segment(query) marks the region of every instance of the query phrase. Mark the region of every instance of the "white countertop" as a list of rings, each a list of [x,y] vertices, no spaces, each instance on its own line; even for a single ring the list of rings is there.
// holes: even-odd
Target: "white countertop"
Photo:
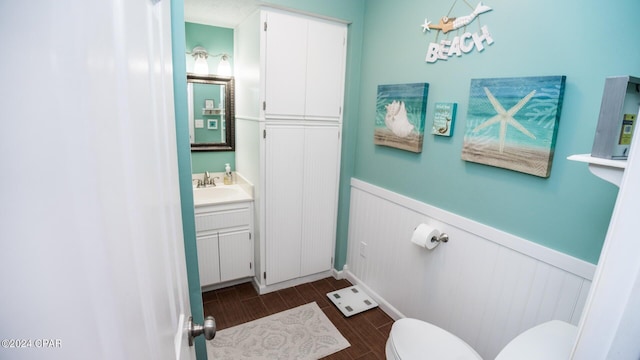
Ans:
[[[237,202],[252,201],[253,199],[253,185],[247,182],[243,177],[236,173],[234,173],[234,183],[229,185],[224,185],[222,180],[224,175],[223,173],[210,173],[211,178],[219,177],[220,180],[216,179],[216,186],[198,187],[193,187],[194,199],[194,206],[197,207],[202,206],[224,204]],[[192,179],[202,179],[202,174],[194,174]]]

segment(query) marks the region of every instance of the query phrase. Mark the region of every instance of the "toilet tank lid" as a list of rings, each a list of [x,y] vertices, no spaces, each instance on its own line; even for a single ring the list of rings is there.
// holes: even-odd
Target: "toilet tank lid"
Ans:
[[[465,342],[454,335],[432,324],[420,320],[408,318],[397,320],[393,325],[390,335],[394,349],[400,359],[421,359],[425,358],[442,360],[451,359],[466,359],[481,360],[481,357]]]
[[[540,359],[551,360],[560,359],[564,360],[569,359],[570,354],[577,336],[577,326],[558,320],[553,320],[534,327],[522,333],[508,343],[494,360],[527,360]]]

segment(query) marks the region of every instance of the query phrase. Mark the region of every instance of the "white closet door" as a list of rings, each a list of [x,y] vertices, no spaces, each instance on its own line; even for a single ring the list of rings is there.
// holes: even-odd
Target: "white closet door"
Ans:
[[[304,128],[299,126],[272,126],[266,125],[266,189],[265,193],[266,221],[266,284],[272,284],[298,277],[300,273],[300,247],[302,216],[302,203],[304,160],[303,154],[304,148]]]
[[[343,104],[344,74],[347,29],[345,24],[333,23],[320,20],[314,21],[310,19],[308,30],[307,80],[306,103],[305,114],[307,118],[312,117],[332,118],[339,119],[341,115],[341,108]]]
[[[305,161],[303,207],[302,215],[303,219],[301,243],[301,276],[313,274],[331,269],[336,233],[336,218],[340,150],[339,127],[334,125],[329,127],[310,127],[305,130]]]
[[[220,263],[220,280],[224,282],[253,275],[252,262],[253,256],[252,245],[249,231],[243,231],[227,233],[219,232],[219,239]]]
[[[264,113],[268,116],[289,115],[300,116],[304,115],[307,53],[307,20],[301,17],[274,12],[268,12],[266,16],[267,26],[266,34],[265,69],[265,94],[266,108]]]

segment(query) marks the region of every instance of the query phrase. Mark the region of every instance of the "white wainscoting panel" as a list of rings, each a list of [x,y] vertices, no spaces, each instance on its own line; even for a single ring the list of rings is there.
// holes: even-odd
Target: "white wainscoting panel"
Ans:
[[[496,229],[356,179],[352,179],[347,264],[345,268],[347,278],[363,287],[393,318],[410,317],[427,321],[443,328],[464,340],[486,359],[493,359],[510,340],[526,329],[552,319],[559,319],[577,325],[584,305],[595,269],[594,265]],[[450,241],[430,250],[416,246],[410,241],[414,228],[421,223],[426,223],[449,235]]]

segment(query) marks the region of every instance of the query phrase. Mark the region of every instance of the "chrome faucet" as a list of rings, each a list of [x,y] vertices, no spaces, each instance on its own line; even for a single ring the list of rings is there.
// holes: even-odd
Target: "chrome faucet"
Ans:
[[[219,177],[212,178],[207,170],[204,174],[203,179],[204,180],[198,180],[197,187],[205,187],[209,185],[214,186],[216,186],[215,179],[219,179]]]

